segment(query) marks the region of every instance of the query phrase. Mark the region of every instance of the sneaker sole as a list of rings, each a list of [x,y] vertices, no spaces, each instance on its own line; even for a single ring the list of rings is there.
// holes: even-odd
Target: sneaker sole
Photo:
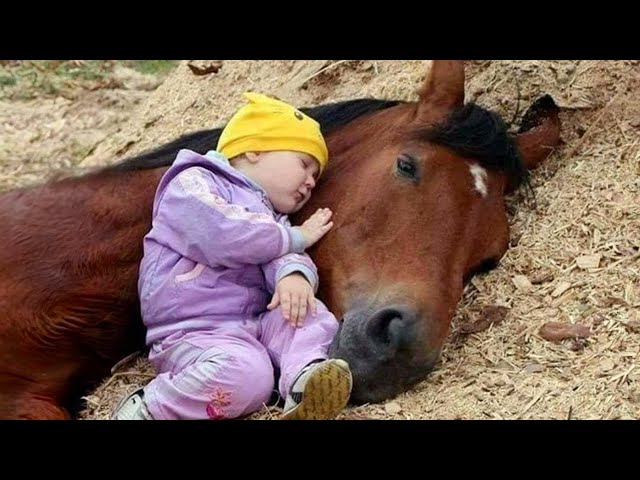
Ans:
[[[137,389],[121,399],[117,406],[113,409],[110,415],[110,420],[131,420],[133,415],[130,413],[127,415],[124,414],[123,410],[126,404],[133,401],[134,397],[139,396],[138,401],[143,402],[140,392],[143,389]],[[146,411],[146,407],[142,406],[137,408],[144,408]],[[134,409],[131,406],[130,409]]]
[[[326,420],[335,418],[347,405],[352,387],[352,377],[346,362],[337,359],[323,365],[307,382],[301,403],[281,417],[282,420]]]

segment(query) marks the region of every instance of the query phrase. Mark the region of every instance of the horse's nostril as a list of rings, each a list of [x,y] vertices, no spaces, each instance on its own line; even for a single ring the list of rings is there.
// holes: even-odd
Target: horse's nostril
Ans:
[[[383,309],[375,314],[369,321],[367,327],[367,333],[373,340],[380,343],[387,344],[391,342],[390,326],[391,322],[396,319],[401,319],[402,315],[401,313],[394,309]]]
[[[372,341],[376,344],[387,347],[396,348],[401,344],[408,340],[413,340],[412,336],[408,330],[412,330],[414,315],[410,314],[408,309],[393,307],[388,307],[382,309],[377,312],[368,320],[366,330],[367,334]]]

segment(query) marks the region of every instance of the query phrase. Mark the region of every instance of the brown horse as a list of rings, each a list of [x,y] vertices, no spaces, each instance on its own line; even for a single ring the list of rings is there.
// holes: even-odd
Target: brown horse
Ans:
[[[329,147],[332,163],[310,202],[294,221],[299,221],[320,205],[334,210],[335,227],[310,253],[319,267],[321,282],[320,296],[343,322],[332,348],[332,355],[348,360],[354,372],[353,401],[378,401],[404,391],[419,381],[434,367],[442,348],[465,280],[478,270],[496,264],[508,248],[509,235],[503,195],[527,179],[527,170],[535,168],[559,141],[558,108],[547,96],[526,113],[520,133],[512,136],[498,116],[474,104],[464,105],[464,69],[461,61],[434,61],[416,103],[362,100],[303,109],[321,122]],[[136,285],[143,237],[150,227],[151,206],[158,181],[181,147],[203,152],[215,147],[220,129],[190,134],[154,151],[101,171],[0,194],[0,360],[0,418],[69,418],[78,407],[79,397],[107,375],[112,364],[143,345],[144,331],[139,313]]]

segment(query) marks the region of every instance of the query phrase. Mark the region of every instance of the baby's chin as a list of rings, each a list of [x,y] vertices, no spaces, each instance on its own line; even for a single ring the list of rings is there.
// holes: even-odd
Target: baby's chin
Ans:
[[[287,215],[295,213],[301,209],[303,205],[304,204],[301,204],[297,203],[293,205],[291,203],[287,204],[274,204],[274,207],[277,212],[281,214],[285,214]]]
[[[301,204],[297,204],[293,207],[285,208],[279,210],[280,213],[289,215],[297,212],[302,209],[302,207],[305,205]]]
[[[278,205],[274,205],[277,211],[282,214],[292,214],[297,212],[301,210],[307,202],[308,198],[300,202],[290,202],[286,204],[282,203]]]

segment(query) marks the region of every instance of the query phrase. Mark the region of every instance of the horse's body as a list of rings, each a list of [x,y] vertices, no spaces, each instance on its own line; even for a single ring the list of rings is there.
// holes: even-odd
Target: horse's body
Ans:
[[[547,98],[525,116],[527,131],[511,138],[497,116],[475,105],[463,107],[464,75],[461,61],[435,61],[415,103],[356,101],[304,110],[322,123],[330,153],[330,166],[308,205],[293,221],[300,221],[321,205],[333,209],[335,228],[310,251],[320,270],[320,297],[343,322],[332,348],[332,355],[348,360],[354,373],[353,401],[378,401],[401,392],[425,377],[438,359],[466,278],[479,268],[497,263],[508,247],[508,227],[503,195],[526,178],[527,169],[535,168],[560,140],[556,105]],[[68,418],[82,394],[106,376],[114,362],[143,346],[144,332],[139,313],[136,285],[143,237],[150,227],[151,207],[157,183],[181,147],[203,152],[215,148],[220,129],[188,135],[155,151],[92,174],[0,194],[0,316],[0,418]]]

